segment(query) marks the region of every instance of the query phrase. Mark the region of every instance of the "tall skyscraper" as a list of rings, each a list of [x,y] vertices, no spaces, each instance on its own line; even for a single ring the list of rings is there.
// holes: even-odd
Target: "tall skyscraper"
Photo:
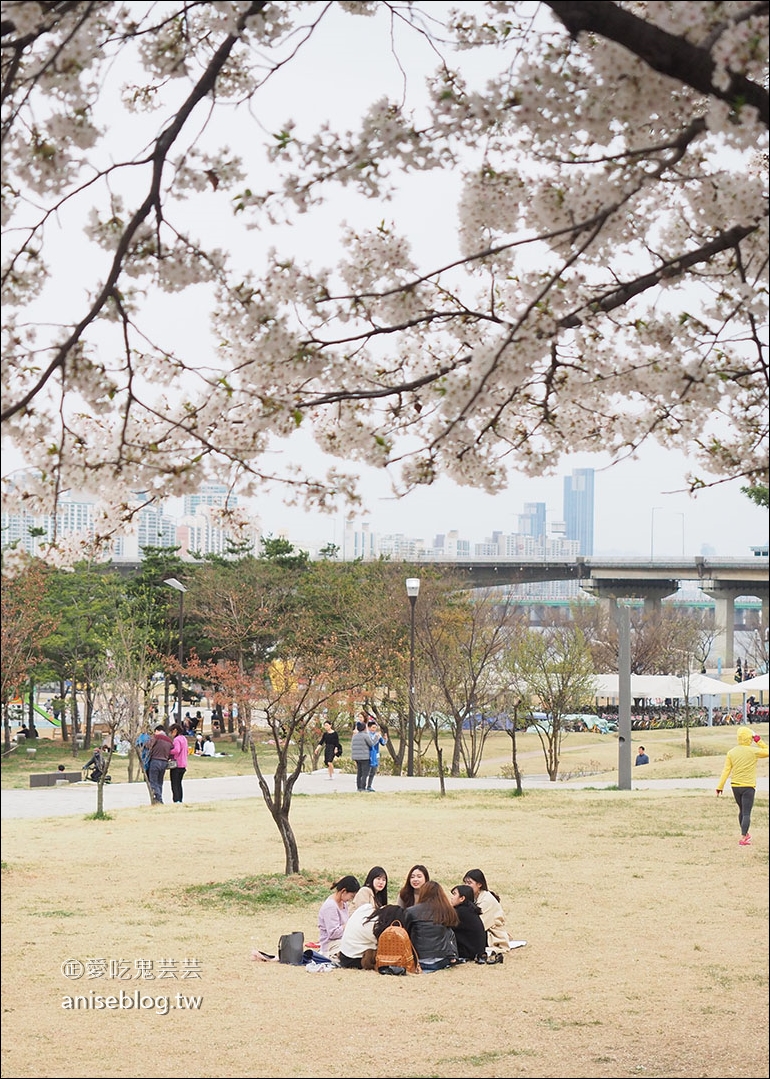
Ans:
[[[593,554],[594,536],[594,469],[573,469],[571,476],[564,478],[564,493],[563,512],[566,529],[566,539],[577,540],[579,545],[578,554],[589,556]]]
[[[546,536],[546,502],[524,503],[524,513],[518,516],[520,534],[532,537],[544,543]]]

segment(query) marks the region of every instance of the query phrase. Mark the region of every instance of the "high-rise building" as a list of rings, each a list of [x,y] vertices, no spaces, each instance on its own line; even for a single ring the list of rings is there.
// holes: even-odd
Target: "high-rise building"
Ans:
[[[573,469],[571,476],[564,478],[564,497],[563,512],[566,529],[566,539],[577,540],[579,545],[578,554],[588,556],[593,555],[594,535],[594,469]]]
[[[546,503],[524,503],[524,513],[518,516],[518,528],[519,534],[532,537],[543,542],[546,536]]]
[[[231,509],[235,508],[238,504],[238,497],[233,495],[229,487],[223,484],[203,483],[194,494],[184,496],[183,503],[183,514],[187,516],[196,514],[201,506],[208,506],[222,508],[226,506]]]

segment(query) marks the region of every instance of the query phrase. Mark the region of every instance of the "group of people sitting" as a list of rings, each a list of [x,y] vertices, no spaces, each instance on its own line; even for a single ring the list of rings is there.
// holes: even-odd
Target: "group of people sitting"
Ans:
[[[182,733],[189,738],[194,738],[200,731],[202,734],[203,722],[203,717],[199,710],[193,718],[188,710],[185,714],[182,724]]]
[[[210,733],[205,736],[201,733],[196,734],[193,753],[198,756],[210,756],[212,757],[217,755],[216,745]]]
[[[462,963],[496,964],[503,962],[505,953],[527,942],[510,938],[506,928],[504,912],[498,895],[489,889],[484,873],[479,869],[467,870],[462,881],[448,892],[439,882],[432,880],[426,865],[418,864],[411,868],[394,902],[388,898],[388,874],[382,866],[374,866],[368,874],[362,887],[355,876],[345,875],[332,886],[331,895],[323,902],[318,915],[318,953],[340,967],[371,970],[378,969],[377,952],[380,937],[386,928],[397,922],[407,931],[421,972],[432,972]],[[253,952],[254,959],[269,958],[265,953]]]

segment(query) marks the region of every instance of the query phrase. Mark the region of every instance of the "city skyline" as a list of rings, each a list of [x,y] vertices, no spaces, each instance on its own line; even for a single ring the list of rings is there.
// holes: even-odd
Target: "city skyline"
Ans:
[[[741,513],[753,522],[749,527],[720,512],[714,520],[705,517],[712,530],[704,533],[699,528],[693,500],[684,502],[682,493],[670,496],[656,490],[645,504],[643,484],[618,470],[595,471],[579,463],[570,472],[538,481],[515,481],[509,491],[492,497],[477,491],[455,489],[442,482],[400,500],[375,498],[359,513],[313,514],[286,506],[274,498],[231,498],[230,502],[256,520],[253,535],[281,536],[314,554],[331,543],[347,556],[345,533],[353,530],[383,537],[401,537],[426,549],[434,548],[436,536],[455,534],[464,542],[463,558],[472,554],[476,546],[490,543],[494,534],[530,536],[537,540],[577,539],[584,545],[578,553],[607,557],[694,557],[698,555],[747,558],[755,547],[767,542],[767,513],[740,494]],[[227,488],[208,484],[180,499],[170,499],[147,510],[156,523],[143,524],[140,539],[122,547],[151,543],[150,533],[162,536],[163,545],[173,545],[172,528],[201,507],[220,501]],[[594,544],[590,552],[576,520],[568,524],[572,486],[577,476],[594,483]],[[184,552],[202,549],[221,552],[223,545],[208,522],[198,516],[181,538]],[[62,507],[71,528],[80,520],[79,501],[71,500]],[[724,490],[702,492],[702,502],[725,504]],[[621,509],[631,496],[640,506],[629,514]],[[613,549],[606,537],[620,535],[626,542]],[[657,473],[671,477],[671,469]],[[395,544],[389,543],[385,550],[392,552]],[[637,471],[647,470],[638,462]]]
[[[562,518],[564,477],[574,469],[594,468],[594,553],[601,557],[681,556],[718,555],[726,557],[751,557],[751,548],[768,542],[768,513],[741,493],[742,481],[730,480],[690,495],[686,476],[692,464],[679,452],[648,445],[637,459],[612,464],[608,455],[574,455],[565,457],[554,475],[534,478],[510,474],[508,489],[493,495],[442,479],[398,499],[390,488],[387,477],[370,469],[362,471],[366,507],[351,513],[358,524],[368,523],[377,532],[410,534],[430,542],[436,533],[471,532],[479,542],[494,531],[515,532],[527,504],[546,503],[548,527]],[[347,513],[341,510],[334,514],[311,513],[283,504],[278,494],[265,494],[253,500],[267,533],[284,534],[300,545],[340,544]]]

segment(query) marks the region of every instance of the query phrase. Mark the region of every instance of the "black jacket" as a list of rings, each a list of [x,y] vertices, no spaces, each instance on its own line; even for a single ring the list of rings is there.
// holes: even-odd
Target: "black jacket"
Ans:
[[[455,934],[452,928],[428,920],[428,910],[424,904],[417,904],[404,911],[403,923],[409,934],[419,959],[458,958],[458,952]]]
[[[487,935],[483,923],[477,908],[468,906],[465,901],[454,908],[460,919],[460,924],[454,929],[459,957],[467,959],[475,959],[478,955],[486,955]]]

